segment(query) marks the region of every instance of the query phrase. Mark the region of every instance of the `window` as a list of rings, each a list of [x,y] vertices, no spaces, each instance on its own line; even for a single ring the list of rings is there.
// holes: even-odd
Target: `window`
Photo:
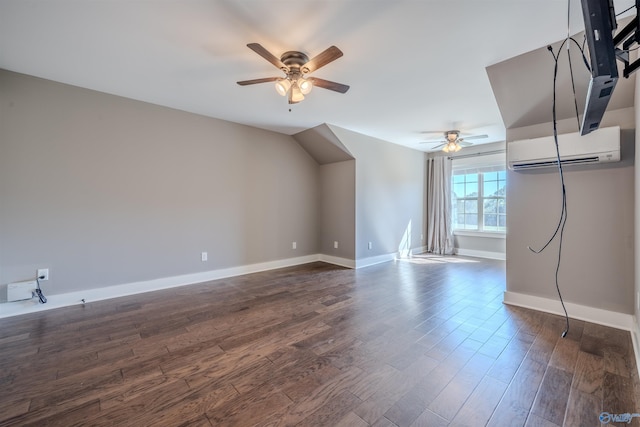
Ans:
[[[471,167],[469,159],[456,167],[456,161],[454,158],[454,164],[452,182],[453,226],[454,230],[465,230],[483,232],[495,232],[502,233],[506,231],[506,172],[504,164],[488,166],[480,161],[475,167]]]

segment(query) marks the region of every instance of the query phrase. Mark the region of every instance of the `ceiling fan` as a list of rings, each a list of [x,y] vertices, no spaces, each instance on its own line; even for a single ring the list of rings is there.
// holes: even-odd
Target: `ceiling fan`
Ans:
[[[442,139],[423,141],[419,143],[437,143],[441,144],[431,148],[434,150],[441,149],[446,152],[456,152],[460,150],[464,147],[468,147],[474,144],[467,140],[482,139],[489,137],[485,134],[481,135],[473,135],[461,137],[461,132],[458,130],[443,131],[444,136],[444,140]]]
[[[285,77],[272,77],[241,81],[236,83],[242,86],[270,82],[276,82],[276,91],[283,96],[288,96],[288,104],[294,104],[303,100],[305,95],[309,93],[314,86],[342,93],[347,92],[350,86],[314,77],[307,77],[306,75],[343,56],[342,51],[333,45],[310,60],[305,53],[294,51],[287,51],[278,58],[257,43],[251,43],[246,46],[284,72]]]

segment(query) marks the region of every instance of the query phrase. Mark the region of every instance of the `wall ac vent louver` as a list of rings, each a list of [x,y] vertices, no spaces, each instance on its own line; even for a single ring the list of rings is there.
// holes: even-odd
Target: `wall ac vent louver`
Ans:
[[[558,141],[561,165],[595,164],[620,161],[620,127],[602,128],[582,137],[578,132],[558,136]],[[516,171],[529,169],[557,167],[557,158],[554,137],[540,138],[516,141],[507,144],[507,161],[509,169]]]

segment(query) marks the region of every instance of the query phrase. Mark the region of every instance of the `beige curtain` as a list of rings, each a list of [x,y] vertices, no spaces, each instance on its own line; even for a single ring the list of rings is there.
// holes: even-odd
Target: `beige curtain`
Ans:
[[[432,253],[444,255],[447,254],[453,254],[454,250],[451,211],[452,213],[451,198],[451,184],[452,162],[450,158],[443,156],[427,159],[427,251]]]

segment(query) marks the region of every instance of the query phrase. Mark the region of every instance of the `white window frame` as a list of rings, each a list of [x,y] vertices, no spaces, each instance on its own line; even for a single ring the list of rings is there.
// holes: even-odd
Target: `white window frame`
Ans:
[[[453,158],[453,162],[452,175],[478,174],[478,195],[474,198],[468,198],[462,197],[456,200],[464,199],[462,200],[477,199],[477,215],[478,225],[477,229],[454,228],[452,232],[456,235],[481,236],[486,237],[504,238],[506,235],[506,230],[497,230],[493,229],[489,230],[484,230],[484,201],[489,199],[504,200],[506,205],[506,193],[504,197],[484,197],[483,191],[484,187],[485,173],[496,172],[505,172],[505,186],[506,184],[506,159],[504,153],[486,155],[466,156],[460,159]],[[457,217],[454,217],[452,223],[454,227],[457,223]],[[452,204],[455,203],[453,199],[453,176],[452,177]],[[457,212],[452,205],[452,213]]]

